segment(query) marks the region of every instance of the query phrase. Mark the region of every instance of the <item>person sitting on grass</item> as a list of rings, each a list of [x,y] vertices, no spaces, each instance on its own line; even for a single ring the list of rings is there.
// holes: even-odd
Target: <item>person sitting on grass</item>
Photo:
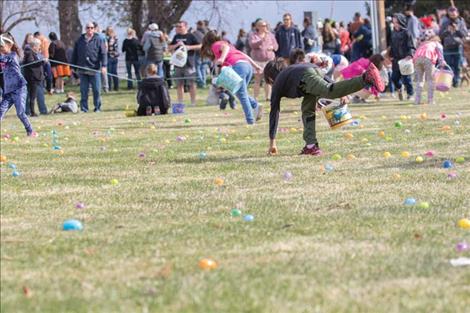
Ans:
[[[157,76],[157,67],[154,63],[147,66],[147,77],[143,79],[139,86],[139,89],[137,95],[138,108],[137,113],[138,116],[149,116],[153,114],[167,114],[169,108],[171,103],[169,93],[164,81],[161,77]]]
[[[301,106],[303,126],[304,126],[303,137],[306,144],[301,152],[302,155],[320,155],[322,152],[319,147],[316,136],[315,125],[315,117],[316,105],[319,98],[326,98],[331,99],[344,97],[371,85],[380,91],[384,91],[384,84],[381,78],[378,70],[372,62],[364,73],[364,74],[358,77],[334,83],[330,83],[324,79],[319,69],[314,65],[309,63],[297,64],[287,66],[282,58],[272,61],[268,62],[264,70],[264,77],[267,83],[273,84],[271,99],[271,106],[269,126],[269,130],[270,144],[268,154],[273,155],[278,153],[275,139],[277,131],[280,111],[280,102],[282,97],[293,98],[304,97]]]

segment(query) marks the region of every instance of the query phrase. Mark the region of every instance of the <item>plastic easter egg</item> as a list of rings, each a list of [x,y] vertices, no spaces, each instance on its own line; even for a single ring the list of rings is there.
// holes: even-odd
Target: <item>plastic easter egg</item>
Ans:
[[[237,209],[238,208],[233,208],[231,211],[231,216],[233,217],[237,217],[241,216],[242,213],[241,210]]]
[[[185,125],[186,124],[190,124],[191,123],[191,119],[187,118],[184,120]]]
[[[214,261],[214,260],[207,258],[203,258],[198,262],[198,266],[203,270],[212,270],[217,268],[218,267],[217,262]]]
[[[396,180],[397,180],[401,179],[401,175],[399,173],[395,173],[391,176]]]
[[[118,185],[119,183],[120,182],[116,179],[111,179],[110,183],[112,184],[110,185]]]
[[[214,182],[218,187],[219,185],[219,187],[224,185],[224,179],[220,177],[216,177],[218,178],[215,178]]]
[[[363,138],[362,137],[361,142],[366,143],[368,143],[369,140],[367,138]]]
[[[394,125],[395,125],[396,128],[402,128],[403,125],[402,122],[398,121],[396,121]]]
[[[446,120],[447,119],[447,115],[445,113],[441,113],[440,115],[440,119],[442,120]]]
[[[63,230],[66,231],[73,231],[82,230],[83,228],[83,226],[81,222],[77,220],[73,219],[68,220],[64,221],[63,226]]]
[[[458,176],[459,175],[455,172],[449,172],[447,176],[449,180],[452,180],[457,178]]]
[[[185,141],[187,139],[183,136],[177,136],[176,139],[176,141],[181,142]]]
[[[15,177],[17,177],[21,175],[18,171],[17,172],[16,170],[12,172],[12,176]]]
[[[254,220],[254,216],[249,214],[248,214],[243,217],[244,221],[249,222],[255,221]]]
[[[460,126],[460,122],[461,121],[457,120],[455,121],[454,122],[455,127],[456,126]]]
[[[405,158],[409,158],[410,157],[410,153],[407,151],[402,151],[401,154],[402,157]]]
[[[400,118],[402,120],[406,120],[407,118],[407,116],[405,115],[401,115]]]
[[[383,153],[383,156],[386,158],[390,158],[391,157],[391,153],[387,151]]]
[[[410,134],[411,132],[411,130],[410,129],[406,129],[403,131],[407,134]]]
[[[343,136],[347,139],[353,139],[354,135],[351,133],[347,133]]]
[[[324,166],[324,170],[328,172],[330,172],[334,170],[334,168],[331,164],[327,164]]]
[[[78,202],[75,204],[75,208],[79,209],[83,209],[85,208],[85,204],[82,202]]]
[[[427,118],[427,113],[423,113],[420,115],[420,119],[422,120],[426,120]]]
[[[418,163],[422,163],[424,160],[421,156],[417,156],[419,157],[416,157],[415,161]]]
[[[464,241],[465,242],[460,242],[456,244],[456,251],[459,252],[463,252],[469,250],[470,250],[470,244],[468,244],[468,243]]]
[[[337,161],[342,159],[341,155],[339,154],[335,154],[332,156],[332,160],[333,160]]]
[[[431,158],[435,156],[435,152],[432,150],[430,150],[426,152],[425,155],[426,157]]]
[[[291,181],[293,179],[293,175],[290,171],[286,171],[283,175],[283,179],[286,181]]]
[[[146,156],[144,152],[139,152],[138,157],[142,159],[146,157],[144,156]]]
[[[414,198],[406,198],[404,202],[404,204],[408,206],[412,206],[416,204],[416,199]]]
[[[427,202],[423,201],[419,203],[418,206],[420,209],[428,209],[430,206],[431,205]]]
[[[54,150],[61,150],[61,146],[56,145],[51,148]]]
[[[442,167],[448,169],[453,167],[453,165],[451,161],[450,160],[446,160],[442,163]]]
[[[0,155],[0,162],[2,163],[6,163],[8,159],[7,158],[5,155]]]
[[[382,131],[379,131],[378,134],[379,137],[384,138],[385,137],[385,133],[382,129]]]
[[[14,136],[12,139],[12,141],[17,142],[19,141],[19,137],[18,136]]]
[[[455,162],[459,164],[463,164],[465,162],[465,158],[462,156],[458,157],[457,157],[455,161]]]
[[[442,126],[441,130],[444,131],[450,131],[451,129],[452,128],[448,125],[443,125],[445,126]]]
[[[465,229],[470,229],[470,219],[464,218],[463,218],[459,220],[457,224],[460,228]]]
[[[199,159],[201,160],[205,160],[207,157],[207,153],[203,151],[202,150],[199,154]]]
[[[16,169],[17,168],[15,164],[11,163],[8,163],[8,167],[12,169]]]
[[[348,159],[346,160],[353,160],[357,158],[352,154],[348,154],[346,158]]]

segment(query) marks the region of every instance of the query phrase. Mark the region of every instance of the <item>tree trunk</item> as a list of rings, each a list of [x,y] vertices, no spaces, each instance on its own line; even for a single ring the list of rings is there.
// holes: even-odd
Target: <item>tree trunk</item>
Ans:
[[[148,8],[148,17],[149,23],[155,22],[158,23],[160,29],[169,33],[172,29],[175,23],[178,22],[183,15],[189,7],[192,1],[193,0],[147,0]]]
[[[143,27],[142,23],[143,17],[143,1],[141,0],[129,0],[130,9],[131,21],[132,26],[136,33],[140,39],[143,34]]]
[[[76,41],[82,33],[82,26],[81,22],[79,18],[79,0],[58,0],[59,23],[61,38],[60,38],[64,43],[66,47],[73,47]]]

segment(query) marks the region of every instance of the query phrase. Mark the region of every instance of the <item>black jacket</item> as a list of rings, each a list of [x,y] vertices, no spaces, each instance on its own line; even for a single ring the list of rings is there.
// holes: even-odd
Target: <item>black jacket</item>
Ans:
[[[149,105],[153,109],[158,106],[161,114],[166,114],[171,103],[169,93],[167,88],[163,79],[159,77],[150,77],[144,79],[139,86],[139,89],[137,95],[137,101],[139,105],[137,113],[138,116],[146,115],[146,110]]]
[[[391,50],[390,55],[393,59],[393,62],[397,62],[402,59],[408,56],[414,56],[415,49],[412,36],[408,33],[407,28],[407,19],[402,13],[398,13],[394,15],[398,20],[400,25],[400,29],[398,31],[394,29],[391,35]]]
[[[26,81],[31,82],[40,82],[45,79],[44,72],[44,62],[38,62],[33,64],[25,66],[24,69],[24,74]],[[29,47],[24,48],[24,55],[23,64],[31,63],[43,59]]]
[[[49,46],[49,58],[52,66],[59,64],[52,61],[57,61],[65,63],[69,62],[68,61],[66,55],[66,48],[63,42],[59,40],[55,40],[57,41],[52,41],[50,45]]]
[[[75,44],[72,57],[71,64],[83,67],[98,70],[102,67],[107,67],[107,51],[106,46],[104,40],[100,39],[99,35],[95,33],[91,39],[87,42],[86,34],[82,34]]]

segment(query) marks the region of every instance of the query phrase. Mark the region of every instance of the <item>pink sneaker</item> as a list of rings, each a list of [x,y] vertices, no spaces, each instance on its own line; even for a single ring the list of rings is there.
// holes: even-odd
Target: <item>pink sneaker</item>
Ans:
[[[306,146],[304,147],[301,152],[300,155],[311,155],[318,156],[322,154],[322,150],[317,146],[319,145],[315,145],[311,148],[309,148]]]
[[[363,75],[364,82],[376,88],[379,92],[383,92],[385,88],[385,86],[380,74],[380,73],[376,67],[373,63],[370,63],[366,71]]]

